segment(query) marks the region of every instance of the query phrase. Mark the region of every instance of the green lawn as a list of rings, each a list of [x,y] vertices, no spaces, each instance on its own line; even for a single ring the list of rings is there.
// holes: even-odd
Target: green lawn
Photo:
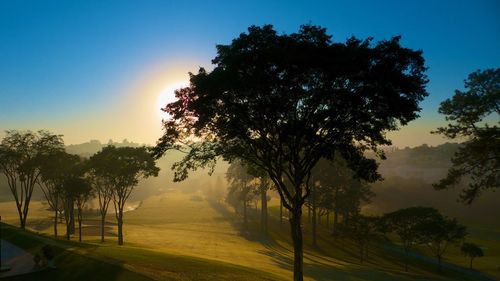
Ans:
[[[38,235],[29,231],[25,231],[3,224],[3,238],[20,247],[32,253],[39,252],[42,246],[48,244],[53,245],[56,253],[56,264],[58,268],[5,279],[6,280],[115,280],[213,280],[280,280],[276,276],[248,268],[193,257],[172,255],[130,246],[118,246],[108,243],[103,244],[81,243],[70,241],[58,240]]]
[[[56,245],[55,248],[57,269],[48,270],[7,278],[3,278],[3,280],[45,280],[49,281],[64,280],[91,280],[95,281],[100,280],[106,281],[113,280],[131,280],[146,281],[151,279],[139,274],[126,269],[119,264],[104,263],[100,260],[69,251],[64,249],[72,244],[59,241],[55,241],[37,236],[27,231],[22,231],[9,226],[3,225],[2,234],[2,238],[32,253],[37,253],[43,245],[48,244]],[[86,244],[81,247],[89,247]]]
[[[281,226],[278,218],[279,210],[276,199],[270,202],[271,224],[269,237],[265,238],[259,234],[258,215],[256,210],[251,210],[255,218],[250,220],[249,228],[245,231],[241,227],[241,219],[229,208],[222,204],[213,204],[181,192],[173,191],[149,198],[143,201],[140,208],[125,213],[124,222],[125,247],[116,246],[116,227],[113,223],[114,215],[110,214],[106,240],[104,244],[99,243],[97,218],[91,216],[86,218],[84,228],[84,244],[64,242],[58,238],[57,243],[64,243],[66,251],[99,260],[110,261],[123,270],[139,273],[143,276],[160,280],[290,280],[292,276],[292,250],[287,220]],[[444,274],[438,274],[434,264],[416,259],[410,260],[410,273],[403,272],[403,257],[400,253],[389,251],[381,244],[374,244],[369,251],[369,257],[362,265],[359,261],[357,247],[348,240],[332,237],[324,222],[319,227],[319,248],[312,248],[311,243],[311,234],[305,211],[304,216],[304,271],[306,280],[474,280],[473,275],[463,274],[445,270]],[[500,276],[498,268],[500,257],[499,243],[486,234],[480,235],[471,232],[471,240],[487,247],[486,257],[476,260],[475,265],[480,271],[497,278]],[[47,236],[52,235],[51,215],[40,202],[34,202],[28,220],[29,227]],[[464,267],[467,261],[456,248],[451,247],[444,260]],[[17,224],[15,210],[4,212],[4,209],[15,207],[9,203],[0,203],[0,210],[8,223]],[[64,227],[60,224],[60,233],[64,234]]]

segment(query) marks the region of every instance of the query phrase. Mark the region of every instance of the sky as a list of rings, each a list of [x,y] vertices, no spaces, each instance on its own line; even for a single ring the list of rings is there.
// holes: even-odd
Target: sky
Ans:
[[[142,1],[108,0],[68,1],[24,1],[2,0],[0,4],[0,139],[8,129],[27,130],[46,129],[63,136],[66,144],[75,144],[98,138],[101,142],[128,140],[152,145],[162,133],[160,104],[171,101],[173,89],[186,83],[189,71],[196,72],[200,66],[211,69],[211,60],[216,54],[215,44],[227,44],[251,25],[272,24],[279,33],[296,32],[301,24],[314,24],[326,27],[336,43],[352,36],[360,38],[373,37],[375,41],[402,35],[402,46],[423,50],[429,81],[427,89],[430,94],[422,104],[421,117],[399,131],[388,134],[395,146],[403,147],[424,144],[437,145],[448,140],[429,132],[446,123],[438,112],[440,102],[452,96],[455,89],[463,89],[463,80],[474,70],[500,67],[500,0],[440,1],[269,1]]]

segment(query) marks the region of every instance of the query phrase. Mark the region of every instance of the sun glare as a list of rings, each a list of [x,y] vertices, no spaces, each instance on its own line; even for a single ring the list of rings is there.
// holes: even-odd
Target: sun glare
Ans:
[[[156,105],[155,112],[156,110],[161,118],[162,119],[166,119],[170,116],[169,115],[161,110],[163,108],[168,104],[173,102],[176,101],[175,94],[175,90],[189,85],[189,82],[185,81],[181,81],[183,82],[178,82],[170,84],[161,91],[158,97]]]

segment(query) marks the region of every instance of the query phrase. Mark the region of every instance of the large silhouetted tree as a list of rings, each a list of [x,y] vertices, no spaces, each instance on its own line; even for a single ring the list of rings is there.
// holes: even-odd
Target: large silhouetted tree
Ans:
[[[467,204],[472,203],[474,199],[478,197],[482,190],[489,189],[496,189],[500,187],[500,127],[497,127],[500,123],[500,68],[473,72],[465,81],[465,91],[456,90],[453,97],[442,102],[438,112],[446,116],[446,120],[450,122],[447,127],[440,127],[435,133],[442,134],[451,139],[465,139],[465,141],[452,158],[452,165],[446,177],[433,186],[437,189],[444,189],[457,185],[465,177],[470,179],[467,187],[463,189],[460,199]]]
[[[290,211],[291,234],[294,246],[294,280],[303,280],[303,244],[301,223],[302,207],[310,192],[309,180],[312,169],[320,158],[332,159],[335,153],[342,154],[352,169],[363,179],[373,181],[379,179],[375,160],[365,158],[364,151],[370,149],[382,154],[377,146],[390,144],[385,132],[397,129],[418,117],[418,104],[427,94],[425,90],[426,79],[424,75],[425,67],[421,52],[401,47],[398,37],[372,44],[372,39],[362,40],[351,38],[344,43],[332,41],[324,28],[308,25],[302,26],[297,33],[279,34],[269,25],[261,27],[251,27],[228,45],[218,45],[213,70],[208,71],[201,67],[197,74],[190,74],[190,86],[176,91],[177,101],[166,106],[165,110],[173,117],[164,122],[164,134],[160,139],[153,153],[158,157],[170,149],[189,149],[182,161],[174,165],[175,180],[184,180],[190,170],[202,167],[213,167],[218,156],[228,160],[241,159],[262,169],[268,174],[281,197],[284,207]]]
[[[97,153],[95,157],[100,157],[103,162],[99,165],[103,165],[105,181],[113,188],[112,198],[118,225],[118,244],[123,246],[123,212],[125,204],[131,193],[141,179],[147,178],[151,176],[158,176],[159,169],[156,165],[154,160],[145,147],[121,147],[107,146]]]
[[[55,135],[47,131],[39,131],[37,132],[8,130],[0,145],[0,172],[4,174],[7,178],[8,185],[15,201],[20,221],[20,227],[24,230],[26,223],[31,199],[36,183],[40,180],[41,166],[47,156],[53,153],[64,149],[64,144],[60,135]]]

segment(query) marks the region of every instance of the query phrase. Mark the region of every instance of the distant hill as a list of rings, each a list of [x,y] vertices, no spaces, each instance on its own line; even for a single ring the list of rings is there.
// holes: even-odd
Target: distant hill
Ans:
[[[365,211],[379,214],[411,206],[429,206],[437,208],[449,216],[456,217],[462,220],[470,222],[497,223],[497,217],[484,215],[490,213],[500,213],[500,192],[485,191],[481,197],[470,205],[465,205],[458,201],[461,186],[448,190],[436,191],[431,185],[445,176],[451,164],[450,160],[461,144],[447,143],[433,147],[426,145],[413,148],[406,148],[402,149],[390,148],[386,150],[387,160],[380,161],[379,171],[383,177],[383,181],[372,184],[372,189],[376,194],[371,203],[365,207]]]
[[[411,148],[406,147],[405,149],[391,148],[386,150],[387,159],[380,162],[379,172],[385,177],[418,178],[429,183],[437,181],[445,175],[451,164],[450,160],[461,144],[455,143],[446,143],[433,147],[425,144],[417,147]]]

